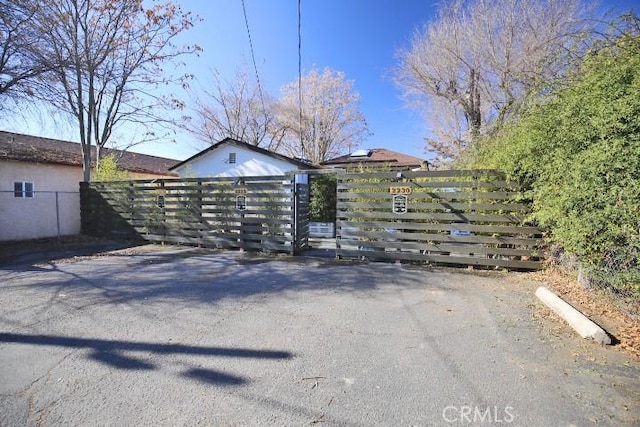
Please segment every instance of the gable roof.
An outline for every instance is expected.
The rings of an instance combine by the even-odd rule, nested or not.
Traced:
[[[353,153],[337,157],[323,162],[322,165],[334,167],[351,167],[360,165],[379,166],[388,166],[392,168],[421,168],[426,161],[419,158],[383,148],[376,148],[367,150],[358,150]]]
[[[212,145],[204,150],[185,160],[176,164],[169,169],[172,171],[183,166],[188,163],[209,153],[225,145],[233,145],[239,148],[242,148],[250,150],[254,152],[268,156],[272,158],[288,162],[302,169],[316,169],[317,167],[303,161],[285,156],[242,141],[241,141],[228,137]]]
[[[15,133],[0,131],[0,160],[9,160],[33,163],[54,164],[83,167],[81,144],[72,142]],[[116,154],[118,161],[118,165],[122,168],[131,172],[160,175],[174,175],[169,169],[179,161],[177,160],[113,149],[103,149],[103,155]],[[92,147],[92,155],[95,160],[95,147]]]

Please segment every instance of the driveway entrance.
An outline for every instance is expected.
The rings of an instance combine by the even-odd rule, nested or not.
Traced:
[[[98,256],[0,267],[0,425],[255,425],[505,425],[528,426],[636,425],[640,415],[640,365],[611,349],[594,346],[570,334],[560,336],[550,333],[548,320],[536,318],[535,285],[513,279],[518,276],[493,273],[480,276],[389,264],[353,264],[301,257],[273,259],[244,254],[196,249],[147,246]]]

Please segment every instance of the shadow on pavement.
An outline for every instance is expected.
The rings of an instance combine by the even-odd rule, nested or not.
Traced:
[[[0,343],[10,343],[94,350],[89,354],[88,358],[117,369],[130,370],[151,370],[159,368],[152,363],[123,353],[130,351],[135,351],[166,355],[173,354],[262,359],[291,359],[294,355],[288,351],[261,350],[242,348],[214,347],[139,342],[118,340],[111,340],[67,337],[48,335],[33,335],[9,333],[0,333]],[[192,368],[183,372],[180,376],[209,384],[224,385],[241,385],[249,382],[245,377],[229,374],[210,369]]]
[[[199,368],[194,368],[183,373],[182,376],[186,378],[209,384],[220,385],[242,385],[248,382],[247,380],[241,377],[224,373],[218,371]]]
[[[146,242],[136,241],[116,241],[100,239],[92,239],[87,237],[78,241],[47,239],[35,241],[15,242],[0,242],[0,267],[12,270],[24,270],[35,264],[45,263],[68,258],[94,256],[106,252],[132,248],[146,244]]]
[[[90,261],[66,264],[51,263],[39,265],[39,272],[46,273],[46,280],[34,284],[24,281],[13,284],[7,279],[4,289],[54,292],[47,302],[47,309],[61,303],[81,307],[100,304],[162,303],[173,300],[172,310],[194,304],[213,304],[222,300],[241,299],[257,295],[307,291],[324,291],[370,293],[382,287],[423,287],[425,270],[416,271],[388,264],[370,265],[338,262],[334,259],[325,259],[301,257],[268,257],[194,248],[178,248],[173,252],[119,255],[107,258],[102,262]],[[430,285],[445,288],[443,284],[435,282]]]

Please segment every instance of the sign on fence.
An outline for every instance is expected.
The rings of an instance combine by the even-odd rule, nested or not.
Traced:
[[[408,195],[412,193],[412,189],[411,187],[403,186],[391,186],[389,189],[389,193],[394,194],[404,194]]]
[[[392,212],[399,214],[406,214],[408,210],[408,197],[405,195],[395,194],[392,199]]]
[[[244,195],[237,195],[236,198],[236,209],[239,211],[245,211],[247,202],[246,201],[246,196]]]

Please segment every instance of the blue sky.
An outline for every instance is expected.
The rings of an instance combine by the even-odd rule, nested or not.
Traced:
[[[426,132],[417,116],[403,107],[398,91],[391,80],[390,73],[395,63],[395,50],[406,45],[416,28],[426,21],[435,11],[435,2],[415,0],[394,1],[302,0],[302,58],[303,70],[309,70],[314,66],[321,69],[327,66],[345,73],[347,79],[354,81],[354,87],[361,97],[361,110],[367,119],[372,135],[361,146],[369,148],[385,147],[420,157],[425,157],[423,138]],[[262,1],[258,0],[245,0],[257,67],[264,90],[277,97],[281,86],[297,79],[298,67],[297,2],[293,0]],[[190,31],[189,40],[196,40],[205,50],[199,59],[188,59],[201,83],[205,85],[210,67],[215,67],[225,76],[231,78],[239,67],[247,67],[253,72],[251,56],[241,0],[232,0],[203,5],[201,0],[182,0],[183,8],[199,14],[203,21]]]
[[[396,53],[399,48],[408,47],[413,33],[435,15],[438,0],[302,0],[302,51],[303,69],[330,67],[345,74],[361,97],[361,110],[366,117],[373,135],[360,146],[364,148],[387,148],[426,159],[424,138],[429,132],[418,114],[403,107],[399,91],[391,80],[390,74],[396,63]],[[253,68],[241,0],[178,0],[184,9],[191,11],[203,19],[182,38],[183,43],[197,43],[204,49],[199,57],[186,57],[186,71],[195,74],[199,81],[193,87],[207,86],[211,68],[218,68],[224,78],[231,79],[242,66],[253,73]],[[264,90],[278,98],[280,86],[297,79],[298,73],[298,37],[297,0],[245,0],[246,7],[258,70]],[[178,133],[175,138],[177,142],[150,143],[136,146],[130,150],[182,160],[205,147],[187,133]],[[2,129],[74,141],[78,141],[76,128],[50,124],[46,118],[39,121],[33,120],[26,127],[24,122],[2,123]],[[608,0],[602,6],[623,12],[637,6],[637,0]]]

